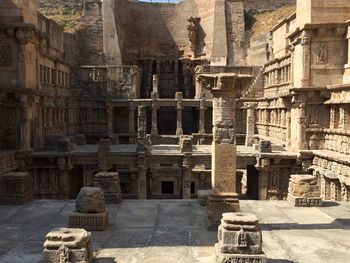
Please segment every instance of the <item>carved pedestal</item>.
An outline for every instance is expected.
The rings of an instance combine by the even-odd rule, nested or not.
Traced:
[[[218,231],[218,242],[215,246],[216,256],[216,263],[266,263],[266,257],[262,250],[262,236],[260,227],[258,224],[258,219],[255,215],[242,213],[224,213]]]
[[[320,186],[318,183],[317,177],[312,175],[291,175],[288,192],[288,200],[290,204],[296,207],[303,207],[322,206],[322,200],[320,190]]]
[[[1,175],[0,176],[0,204],[10,204],[19,205],[24,204],[32,200],[31,182],[30,178],[30,174],[26,172],[11,172]]]
[[[109,222],[109,213],[107,209],[106,211],[105,211],[101,213],[86,213],[74,212],[70,214],[69,219],[69,227],[72,228],[82,228],[89,231],[101,231],[105,230],[108,226]]]
[[[46,263],[52,263],[63,262],[78,263],[88,263],[92,262],[93,256],[91,245],[91,233],[90,233],[83,229],[79,229],[59,228],[60,229],[55,229],[47,234],[44,244],[43,256]]]
[[[101,188],[104,193],[106,203],[110,204],[121,203],[122,199],[122,195],[120,187],[119,173],[115,172],[99,172],[101,173],[97,173],[94,177],[94,187],[98,187]]]
[[[89,231],[103,231],[108,226],[109,222],[109,213],[105,206],[105,200],[103,191],[99,188],[91,187],[82,187],[77,197],[76,202],[76,210],[70,214],[69,221],[69,227],[74,228],[83,228]]]

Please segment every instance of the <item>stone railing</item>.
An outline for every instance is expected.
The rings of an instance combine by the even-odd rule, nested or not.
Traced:
[[[346,130],[341,130],[325,129],[325,138],[324,147],[325,149],[345,154],[350,155],[350,130],[344,131]]]
[[[291,55],[289,54],[281,58],[275,59],[265,64],[264,79],[264,97],[279,97],[288,94],[290,89],[292,85],[292,74]]]
[[[267,136],[271,137],[276,138],[283,141],[287,141],[287,127],[281,125],[267,124],[262,123],[258,123],[256,124],[257,130],[259,135]]]

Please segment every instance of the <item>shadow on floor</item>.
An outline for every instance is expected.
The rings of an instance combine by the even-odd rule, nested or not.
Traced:
[[[340,206],[340,204],[336,202],[328,201],[323,201],[323,203],[322,207],[331,207]]]
[[[117,260],[113,257],[107,257],[105,258],[101,258],[95,259],[91,262],[96,263],[117,263]]]
[[[331,229],[350,229],[350,219],[340,218],[339,218],[328,224],[327,223],[323,224],[309,224],[287,223],[275,223],[263,224],[265,223],[260,224],[261,228],[266,231],[277,230],[310,230]]]

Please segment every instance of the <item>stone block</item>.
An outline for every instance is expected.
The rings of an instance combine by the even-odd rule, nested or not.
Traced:
[[[264,140],[260,140],[262,141],[259,141],[258,151],[264,153],[271,153],[272,151],[272,146],[271,141]]]
[[[253,262],[266,263],[266,257],[262,250],[262,236],[261,229],[258,223],[258,219],[255,215],[243,213],[224,213],[222,216],[221,223],[218,229],[218,242],[215,246],[216,260],[217,263],[227,263],[235,262],[249,263]]]
[[[106,201],[106,203],[111,204],[121,203],[122,199],[122,195],[120,186],[119,173],[115,172],[99,172],[101,173],[97,173],[94,177],[94,187],[96,187],[100,188],[104,192],[104,196]]]
[[[287,199],[290,204],[295,207],[321,207],[323,204],[322,198],[320,197],[296,197],[288,194],[288,195]]]
[[[91,233],[90,233],[83,229],[57,228],[47,234],[44,244],[43,256],[46,263],[56,263],[60,262],[79,263],[90,263],[93,259],[93,255],[91,247]]]
[[[299,207],[322,206],[322,200],[320,192],[320,186],[317,177],[312,175],[303,174],[299,175],[291,175],[289,183],[288,194],[288,198],[289,203],[293,206]]]
[[[103,211],[105,212],[97,213],[86,213],[74,212],[70,214],[69,219],[69,227],[72,228],[82,228],[88,231],[101,231],[105,230],[108,226],[109,222],[109,214],[108,210]]]
[[[0,175],[0,204],[4,204],[21,205],[26,203],[32,200],[31,181],[30,174],[26,172],[11,172],[4,174]]]
[[[105,211],[106,210],[105,203],[105,199],[103,191],[99,188],[95,187],[82,187],[76,199],[76,208],[77,212],[84,213],[101,213]]]
[[[199,202],[200,205],[203,206],[207,206],[208,199],[210,194],[213,191],[211,190],[199,190],[197,193],[198,198]]]

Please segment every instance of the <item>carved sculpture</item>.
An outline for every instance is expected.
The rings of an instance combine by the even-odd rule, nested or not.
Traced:
[[[191,45],[191,49],[195,57],[197,53],[198,41],[198,30],[199,24],[201,20],[200,18],[196,18],[192,17],[188,19],[188,22],[191,23],[187,26],[188,34],[189,41]]]
[[[260,227],[258,223],[258,219],[255,215],[243,213],[224,213],[218,231],[218,242],[215,246],[216,254],[216,263],[231,263],[235,262],[246,263],[266,263],[266,257],[262,250],[262,235]]]
[[[92,262],[93,257],[91,245],[91,233],[90,233],[83,229],[58,228],[53,230],[46,235],[46,239],[44,243],[43,257],[44,257],[46,263],[88,263]]]

